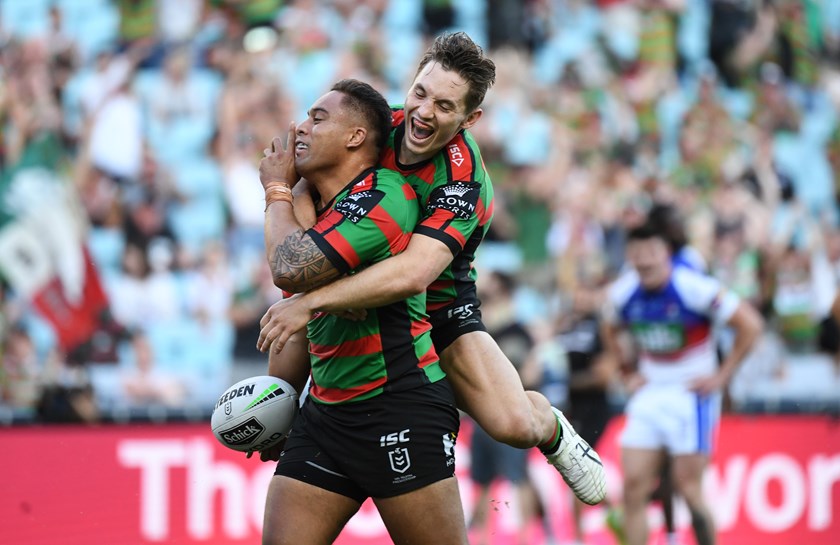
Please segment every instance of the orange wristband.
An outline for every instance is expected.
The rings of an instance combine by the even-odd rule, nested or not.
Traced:
[[[265,195],[266,211],[269,205],[275,202],[282,201],[293,203],[293,198],[292,191],[288,184],[284,183],[271,183],[265,190]]]

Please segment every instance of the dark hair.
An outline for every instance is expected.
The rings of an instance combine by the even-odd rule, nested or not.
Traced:
[[[657,229],[668,243],[673,253],[679,252],[688,242],[684,222],[679,210],[675,205],[663,203],[657,203],[652,207],[648,213],[648,222],[653,228]]]
[[[443,33],[435,39],[433,43],[421,58],[417,73],[423,70],[426,65],[432,62],[438,62],[444,69],[457,72],[470,86],[465,100],[467,111],[471,112],[481,105],[489,88],[495,83],[495,63],[485,55],[483,49],[478,45],[464,32]]]
[[[627,234],[627,241],[644,241],[654,239],[659,239],[666,243],[670,248],[670,244],[668,244],[668,239],[658,226],[648,221],[639,226],[629,230]]]
[[[392,127],[392,111],[386,99],[370,85],[361,81],[353,79],[345,79],[336,83],[331,90],[343,93],[342,105],[347,107],[359,114],[372,132],[377,154],[385,147]]]

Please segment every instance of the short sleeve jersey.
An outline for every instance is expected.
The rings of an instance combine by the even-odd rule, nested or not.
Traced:
[[[448,305],[469,293],[474,297],[476,274],[473,264],[477,248],[489,227],[493,213],[493,187],[475,141],[469,131],[461,131],[438,153],[430,159],[409,166],[398,162],[397,154],[405,134],[404,111],[400,106],[393,109],[393,128],[387,145],[380,159],[380,164],[404,175],[417,194],[422,210],[422,217],[414,232],[438,240],[447,245],[453,255],[453,261],[427,289],[427,305],[430,313]]]
[[[674,267],[669,281],[661,290],[649,291],[642,286],[635,271],[626,272],[610,287],[604,316],[605,322],[628,328],[640,350],[639,371],[649,383],[684,383],[696,378],[713,374],[717,368],[717,358],[712,328],[713,324],[727,322],[734,313],[740,301],[738,297],[723,287],[718,280],[685,267]]]
[[[308,324],[312,378],[310,394],[316,402],[335,404],[368,399],[384,392],[402,391],[441,380],[444,376],[430,337],[431,326],[427,320],[424,293],[396,303],[368,310],[367,317],[359,322],[324,313],[316,314]],[[330,262],[343,274],[352,274],[366,266],[394,255],[404,250],[420,217],[420,209],[414,191],[398,173],[379,168],[365,171],[347,185],[319,215],[316,225],[307,232]]]

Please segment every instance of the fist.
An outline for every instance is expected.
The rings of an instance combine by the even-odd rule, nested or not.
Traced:
[[[295,137],[295,124],[291,123],[284,147],[281,137],[273,137],[270,148],[264,149],[264,156],[261,160],[259,168],[260,180],[264,188],[268,188],[270,184],[279,182],[286,183],[292,188],[299,179],[294,165],[295,157],[294,143]]]

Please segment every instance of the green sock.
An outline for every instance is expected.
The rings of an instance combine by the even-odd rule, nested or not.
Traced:
[[[546,442],[537,446],[543,454],[552,454],[557,450],[562,438],[562,428],[558,419],[555,415],[555,429],[551,438]]]

